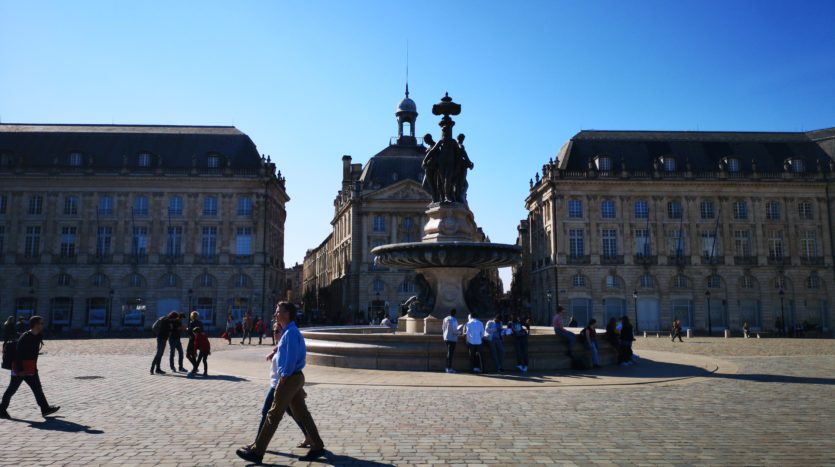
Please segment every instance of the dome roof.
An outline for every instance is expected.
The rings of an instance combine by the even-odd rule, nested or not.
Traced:
[[[415,102],[408,97],[406,97],[398,104],[397,108],[396,113],[404,112],[417,113],[416,106]]]

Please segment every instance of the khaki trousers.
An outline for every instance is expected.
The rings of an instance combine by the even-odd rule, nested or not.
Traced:
[[[305,393],[303,389],[305,379],[303,373],[299,373],[286,378],[276,386],[273,403],[266,416],[262,427],[255,441],[254,451],[260,454],[264,454],[285,412],[290,408],[294,418],[304,427],[312,449],[323,448],[324,444],[320,437],[319,433],[305,402]]]

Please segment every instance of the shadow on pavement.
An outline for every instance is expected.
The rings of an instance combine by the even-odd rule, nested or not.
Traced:
[[[103,434],[104,432],[100,430],[94,429],[88,426],[65,420],[59,417],[52,417],[39,422],[25,421],[31,427],[37,429],[49,431],[57,431],[71,433],[79,433],[81,432],[89,434]]]
[[[312,465],[320,464],[323,465],[332,465],[336,466],[345,465],[355,465],[375,467],[394,467],[394,464],[377,462],[364,460],[349,456],[335,454],[327,450],[323,456],[316,460],[310,461]],[[296,462],[302,460],[302,457],[294,454],[275,451],[267,451],[267,454],[288,458],[288,462]],[[260,465],[275,466],[280,466],[285,464],[274,464],[264,463]]]
[[[214,380],[234,382],[245,382],[249,381],[248,379],[236,376],[231,375],[219,374],[214,374],[207,376],[203,376],[200,374],[194,377],[190,378],[185,374],[179,373],[174,373],[170,376],[177,377],[186,379],[201,380]]]
[[[782,375],[760,374],[721,374],[713,376],[721,378],[764,383],[777,383],[802,384],[835,385],[835,379],[831,378],[809,377]]]

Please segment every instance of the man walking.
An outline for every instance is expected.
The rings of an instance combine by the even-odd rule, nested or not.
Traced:
[[[236,453],[241,459],[260,464],[268,446],[285,412],[290,408],[295,418],[303,425],[311,446],[307,455],[300,459],[304,461],[312,461],[324,455],[324,444],[319,435],[318,430],[306,405],[303,387],[305,380],[302,370],[306,360],[306,349],[304,339],[294,321],[296,317],[295,305],[288,302],[280,302],[277,307],[278,321],[284,329],[278,345],[278,371],[279,379],[275,389],[274,400],[254,444],[237,450]]]
[[[0,419],[12,419],[7,411],[12,398],[20,386],[24,382],[30,387],[41,410],[41,414],[45,417],[58,411],[60,407],[49,405],[43,392],[37,368],[38,355],[42,344],[43,319],[39,316],[32,316],[29,321],[29,331],[23,333],[17,342],[9,385],[4,394],[0,403]]]
[[[466,341],[471,363],[471,368],[474,373],[479,374],[482,372],[482,359],[480,351],[484,332],[484,326],[482,322],[477,319],[475,315],[471,313],[465,326]]]
[[[249,337],[249,344],[251,344],[252,336],[252,326],[253,326],[251,314],[247,312],[243,320],[242,327],[242,339],[241,344],[243,345],[245,340]]]
[[[576,340],[576,336],[571,332],[564,328],[564,314],[565,310],[563,306],[559,306],[552,322],[555,334],[566,339],[567,350],[567,354],[569,357],[573,357],[572,350],[573,345]]]
[[[456,309],[450,309],[450,315],[443,319],[442,327],[443,337],[447,348],[446,361],[446,373],[456,373],[452,366],[453,364],[453,358],[458,336],[458,323],[455,317],[456,313]]]

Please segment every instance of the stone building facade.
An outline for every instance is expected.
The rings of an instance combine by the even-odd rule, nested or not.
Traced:
[[[248,310],[259,316],[280,293],[284,282],[283,248],[287,198],[284,179],[270,160],[261,156],[249,137],[233,127],[87,125],[25,125],[1,124],[0,129],[0,310],[20,316],[43,315],[51,329],[84,329],[91,332],[149,327],[156,317],[173,309],[184,313],[196,308],[208,329],[224,324],[228,312],[238,318]]]
[[[835,129],[802,133],[654,132],[581,131],[563,146],[556,160],[549,161],[531,182],[526,204],[529,215],[523,222],[529,236],[525,252],[531,284],[530,303],[535,321],[545,324],[560,303],[583,325],[592,316],[600,322],[622,315],[637,316],[639,331],[668,329],[671,321],[678,317],[685,327],[716,332],[726,329],[739,330],[746,321],[754,329],[773,330],[777,317],[784,317],[788,327],[805,323],[825,332],[831,329],[833,272],[832,191],[835,186]]]
[[[303,297],[302,292],[303,265],[296,263],[293,267],[285,269],[284,275],[285,279],[284,295],[282,299],[295,303],[301,303]]]
[[[371,250],[378,246],[394,243],[418,242],[422,239],[427,205],[433,200],[422,186],[423,171],[421,165],[427,148],[415,138],[415,125],[418,114],[415,103],[409,96],[407,86],[406,95],[398,105],[395,114],[399,130],[396,140],[363,164],[354,163],[351,156],[342,156],[342,183],[334,201],[334,214],[331,221],[332,233],[318,246],[307,251],[303,266],[304,309],[312,316],[328,322],[364,322],[384,314],[395,317],[401,303],[419,292],[420,277],[413,270],[390,268],[375,264]],[[484,271],[485,279],[501,290],[497,270]]]

